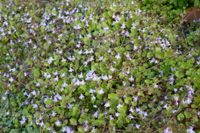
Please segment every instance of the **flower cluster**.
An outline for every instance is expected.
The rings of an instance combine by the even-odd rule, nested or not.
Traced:
[[[199,60],[199,53],[195,50],[190,51],[190,56],[179,48],[175,47],[176,35],[172,33],[174,27],[166,27],[160,21],[160,17],[151,17],[145,11],[140,8],[140,4],[137,0],[129,1],[122,1],[118,0],[111,3],[105,0],[92,2],[75,2],[68,0],[62,0],[58,2],[48,3],[21,3],[17,1],[8,0],[9,6],[0,5],[0,85],[2,98],[0,102],[6,104],[1,106],[5,111],[0,111],[0,119],[4,120],[0,124],[3,125],[2,132],[7,132],[11,129],[18,129],[32,127],[44,130],[48,132],[65,132],[70,133],[77,132],[98,132],[123,130],[140,132],[148,130],[152,131],[159,128],[164,129],[164,133],[171,133],[175,128],[169,126],[174,125],[182,128],[182,123],[185,125],[184,130],[191,133],[198,127],[194,126],[199,122],[199,89],[200,85],[199,80],[200,75]],[[192,121],[190,124],[186,121]]]

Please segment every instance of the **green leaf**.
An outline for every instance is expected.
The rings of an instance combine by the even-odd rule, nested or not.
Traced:
[[[27,127],[26,129],[28,133],[40,133],[40,129],[39,128]]]
[[[194,6],[196,7],[200,7],[200,0],[194,0]]]
[[[130,103],[132,100],[132,98],[130,97],[126,97],[125,99],[125,103],[127,104],[131,104]]]
[[[40,76],[40,72],[39,68],[33,68],[32,73],[34,78],[38,78]]]
[[[40,29],[41,32],[44,33],[45,33],[45,26],[41,26]]]
[[[192,114],[190,112],[186,111],[185,110],[184,114],[187,120],[188,119],[192,117]]]
[[[92,123],[96,126],[100,126],[105,124],[105,120],[103,119],[99,119],[95,120],[92,120]]]
[[[70,120],[70,124],[75,125],[73,126],[77,125],[77,120],[75,118],[71,118]]]
[[[20,133],[20,130],[18,129],[11,129],[10,133]]]
[[[156,47],[155,50],[155,57],[159,59],[162,59],[163,57],[163,52],[162,52],[160,47]]]
[[[110,99],[110,103],[112,107],[115,107],[118,103],[118,99],[119,101],[117,94],[113,93],[111,93],[108,95],[108,99]]]
[[[57,11],[55,7],[52,11],[52,15],[56,16],[57,15]]]
[[[179,113],[181,114],[178,114],[177,118],[180,122],[181,121],[185,118],[183,113]]]
[[[181,78],[185,75],[180,71],[175,71],[175,75],[177,78]]]
[[[53,103],[52,99],[48,98],[47,98],[45,102],[46,105],[48,106],[53,104]]]
[[[71,113],[72,117],[73,117],[77,118],[80,112],[80,110],[78,106],[79,105],[75,105],[72,109],[72,115]]]

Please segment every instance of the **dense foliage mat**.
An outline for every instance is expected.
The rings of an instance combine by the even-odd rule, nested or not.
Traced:
[[[149,14],[141,9],[141,2],[128,0],[120,1],[116,1],[99,0],[91,2],[63,0],[58,2],[34,1],[30,2],[16,0],[12,1],[0,1],[0,96],[0,132],[7,132],[107,132],[176,132],[180,133],[185,132],[193,133],[195,131],[200,132],[200,48],[198,44],[198,40],[200,33],[199,29],[191,30],[186,38],[177,29],[178,24],[167,24],[163,23],[165,17]]]

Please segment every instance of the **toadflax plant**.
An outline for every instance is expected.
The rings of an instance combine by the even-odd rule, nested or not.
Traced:
[[[109,1],[105,0],[89,2],[83,1],[78,1],[62,0],[54,2],[49,2],[8,0],[0,2],[0,93],[0,132],[65,132],[69,133],[76,132],[184,132],[192,133],[200,130],[199,124],[200,108],[200,69],[199,65],[200,59],[199,46],[190,46],[191,41],[180,37],[174,29],[172,25],[166,25],[160,22],[159,16],[150,16],[140,8],[141,6],[137,0],[132,1],[128,0],[123,1],[119,0]]]

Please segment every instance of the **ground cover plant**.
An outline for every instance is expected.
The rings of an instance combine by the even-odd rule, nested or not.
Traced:
[[[23,132],[27,133],[38,132],[65,132],[69,133],[76,132],[140,132],[189,133],[200,132],[200,48],[199,44],[200,32],[199,23],[194,23],[188,30],[187,36],[182,32],[181,21],[182,14],[178,15],[179,11],[170,13],[170,9],[163,5],[163,12],[157,15],[158,6],[155,5],[156,12],[150,11],[149,13],[140,1],[120,0],[106,1],[108,0],[85,1],[76,0],[72,1],[68,0],[52,1],[30,1],[9,0],[0,2],[0,106],[0,132]],[[176,18],[164,14],[168,12],[171,16],[176,15]]]

